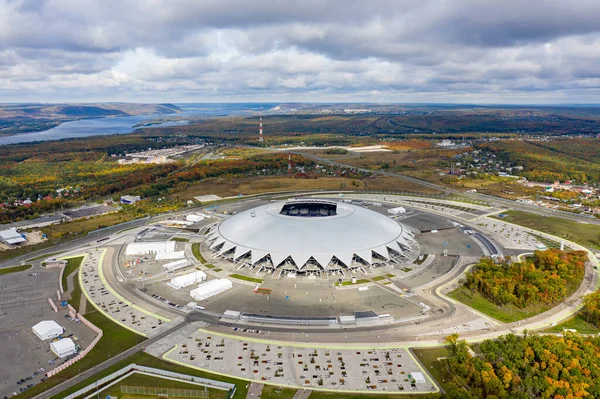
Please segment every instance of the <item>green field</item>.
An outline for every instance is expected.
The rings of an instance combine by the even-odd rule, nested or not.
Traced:
[[[449,356],[450,354],[448,347],[437,347],[435,348],[418,348],[412,349],[412,352],[422,365],[431,375],[438,384],[443,388],[445,388],[445,383],[446,373],[438,359]]]
[[[200,250],[200,245],[199,243],[195,243],[193,244],[192,245],[192,252],[193,254],[196,258],[199,261],[203,264],[207,263],[206,259],[201,255]]]
[[[1,268],[0,270],[0,274],[5,274],[18,272],[27,270],[31,268],[33,266],[30,264],[25,264],[27,265],[22,265],[5,268]]]
[[[170,240],[172,241],[181,242],[189,242],[189,239],[181,237],[174,237]]]
[[[428,255],[429,254],[424,254],[423,257],[423,259],[419,260],[418,258],[412,263],[419,265],[420,265],[427,259]]]
[[[238,274],[230,274],[229,277],[230,277],[241,280],[252,282],[260,284],[264,282],[263,281],[262,279],[250,277]]]
[[[110,395],[118,397],[121,397],[121,391],[120,387],[123,385],[135,387],[171,388],[176,389],[185,389],[190,390],[203,391],[204,387],[192,384],[187,384],[182,382],[165,379],[139,374],[133,374],[133,375],[123,380],[109,388],[100,392],[99,397],[104,398]],[[215,389],[208,389],[210,399],[224,399],[228,397],[228,392]],[[153,396],[145,395],[143,397],[150,399]],[[131,396],[136,396],[132,394]]]
[[[67,259],[67,264],[65,267],[62,278],[62,285],[65,292],[68,290],[68,286],[67,277],[76,270],[80,267],[81,263],[83,260],[84,256],[78,256],[80,257],[76,257]]]
[[[383,276],[375,276],[377,277],[373,277],[372,280],[375,281],[380,281],[385,279],[387,277]]]
[[[547,217],[526,212],[518,211],[507,211],[505,217],[501,218],[494,216],[494,218],[526,227],[564,238],[590,248],[596,249],[600,249],[600,226],[592,224],[582,223],[555,217]]]
[[[353,284],[351,280],[347,281],[343,281],[341,284],[341,286],[347,286],[357,284],[363,284],[368,283],[371,281],[367,279],[359,279],[355,281],[357,282]],[[340,285],[339,282],[338,285]]]
[[[596,334],[600,332],[600,328],[598,328],[586,322],[584,318],[580,314],[576,314],[575,316],[555,326],[546,329],[541,332],[556,333],[561,333],[565,329],[573,329],[582,334]]]
[[[269,385],[265,385],[263,389],[262,393],[260,397],[262,399],[292,399],[297,390],[288,388],[278,387]]]
[[[108,375],[130,364],[134,363],[140,365],[157,368],[190,375],[222,381],[236,384],[236,392],[234,396],[235,399],[242,399],[246,397],[247,391],[247,382],[228,377],[223,377],[186,367],[170,363],[158,358],[152,356],[143,352],[138,352],[95,375],[74,386],[58,395],[53,396],[51,399],[62,399],[67,395],[84,387],[103,377]],[[32,387],[27,393],[33,389]]]
[[[482,295],[477,292],[472,292],[462,285],[461,287],[447,294],[448,296],[493,318],[502,322],[514,322],[528,318],[543,312],[550,308],[547,306],[541,305],[531,306],[524,309],[521,309],[511,305],[508,305],[502,308],[486,299]]]

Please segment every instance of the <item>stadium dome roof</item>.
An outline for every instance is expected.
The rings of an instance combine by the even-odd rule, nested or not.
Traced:
[[[258,263],[270,267],[294,268],[298,270],[316,270],[357,267],[361,264],[372,265],[378,262],[397,261],[409,251],[414,240],[413,235],[405,226],[386,216],[362,207],[340,202],[315,199],[301,199],[275,202],[245,211],[227,218],[210,231],[207,240],[211,248],[216,254],[237,262],[243,260],[254,265]]]

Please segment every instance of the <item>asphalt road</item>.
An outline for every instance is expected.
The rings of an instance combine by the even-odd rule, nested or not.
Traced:
[[[91,368],[66,381],[63,382],[34,397],[34,399],[46,399],[62,392],[92,376],[106,369],[124,359],[142,350],[147,346],[163,338],[179,329],[188,323],[187,322],[183,322],[151,338],[146,340],[127,350]]]

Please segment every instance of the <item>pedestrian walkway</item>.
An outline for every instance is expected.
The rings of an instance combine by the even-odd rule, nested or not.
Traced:
[[[306,389],[299,389],[295,394],[293,397],[293,399],[307,399],[313,391]]]
[[[249,385],[248,392],[246,397],[247,399],[254,398],[260,398],[264,385],[259,383],[253,382]]]

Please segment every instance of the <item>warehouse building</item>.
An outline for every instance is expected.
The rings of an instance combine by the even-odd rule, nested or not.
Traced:
[[[53,353],[60,358],[63,358],[76,353],[77,351],[75,344],[71,338],[66,338],[50,343],[50,348]]]
[[[227,279],[216,279],[204,283],[199,285],[195,290],[190,291],[190,295],[196,300],[199,301],[207,299],[211,297],[227,290],[233,287],[233,285],[231,281]]]
[[[206,280],[207,276],[204,272],[198,270],[194,272],[175,277],[169,281],[171,282],[166,284],[177,290],[181,289],[194,284],[198,284]]]
[[[43,341],[48,339],[55,338],[62,334],[64,330],[58,323],[52,320],[45,320],[38,323],[31,328],[33,332],[39,339]]]
[[[13,229],[4,230],[0,231],[0,242],[1,242],[8,245],[15,245],[20,244],[26,242],[26,240],[23,235],[17,232],[16,228],[11,228]]]

